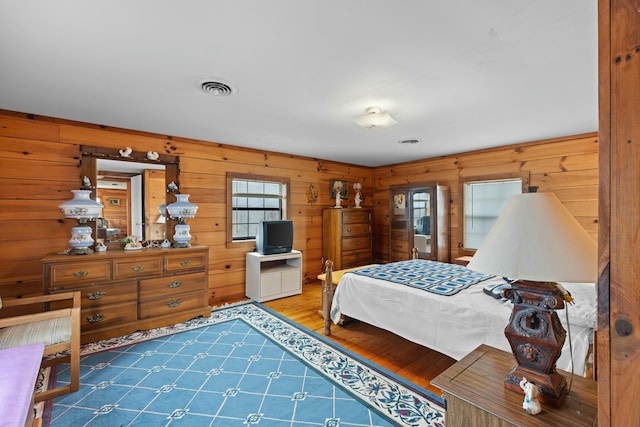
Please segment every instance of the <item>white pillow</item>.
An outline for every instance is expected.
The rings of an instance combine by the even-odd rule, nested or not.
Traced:
[[[597,296],[595,283],[567,283],[561,282],[562,286],[571,294],[574,300],[574,304],[569,304],[565,303],[565,310],[567,310],[570,324],[574,324],[595,329],[597,324]],[[559,310],[558,315],[564,324],[566,316],[563,310]]]

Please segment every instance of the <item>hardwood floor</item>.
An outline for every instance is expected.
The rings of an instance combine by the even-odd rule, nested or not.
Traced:
[[[359,321],[352,321],[343,327],[332,325],[332,333],[328,338],[351,351],[404,378],[432,392],[437,395],[441,394],[440,390],[430,385],[430,380],[455,363],[454,359],[404,339],[392,333]],[[283,315],[297,323],[319,334],[323,334],[323,320],[318,311],[321,305],[321,286],[318,282],[304,285],[302,294],[270,301],[264,302],[263,305]]]

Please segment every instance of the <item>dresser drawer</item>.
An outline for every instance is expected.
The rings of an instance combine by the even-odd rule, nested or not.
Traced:
[[[367,210],[350,210],[346,211],[342,211],[342,224],[359,223],[370,223],[370,212]]]
[[[207,306],[205,301],[206,295],[201,291],[196,291],[194,292],[184,293],[166,296],[161,298],[145,301],[139,304],[139,315],[140,319],[171,314],[177,312]]]
[[[59,264],[51,264],[47,266],[49,279],[49,283],[47,285],[48,291],[74,288],[89,285],[95,282],[111,280],[111,261],[95,261],[93,262],[83,262]]]
[[[401,240],[395,240],[390,243],[390,250],[393,251],[400,251],[405,253],[406,254],[409,250],[409,244],[408,240],[403,241]],[[406,260],[406,255],[405,258]]]
[[[203,269],[208,261],[204,252],[197,253],[169,254],[165,255],[165,272],[179,272],[184,271],[199,270]]]
[[[114,279],[133,278],[154,275],[158,275],[162,273],[162,257],[142,257],[129,260],[125,259],[114,260]]]
[[[100,307],[83,308],[81,314],[81,328],[82,332],[90,331],[107,327],[118,326],[124,323],[137,321],[137,305],[135,301],[130,303],[119,304]]]
[[[348,251],[357,250],[371,250],[371,236],[365,236],[361,237],[348,238],[342,239],[342,252],[344,253]]]
[[[371,226],[367,223],[360,224],[346,224],[342,226],[341,232],[343,237],[365,236],[369,236],[371,233]]]
[[[408,243],[409,236],[408,232],[405,230],[393,230],[392,228],[390,235],[391,240],[400,240],[407,241]]]
[[[126,302],[133,302],[137,301],[137,285],[136,281],[129,281],[117,284],[108,283],[98,284],[88,288],[81,289],[81,304],[83,308],[96,307]]]
[[[343,253],[341,261],[342,267],[344,269],[359,266],[370,264],[372,263],[372,257],[370,249],[365,251],[355,251],[347,253]]]
[[[196,273],[192,274],[188,274],[149,279],[140,280],[139,297],[141,300],[180,293],[198,290],[203,290],[206,282],[206,277],[205,273]]]

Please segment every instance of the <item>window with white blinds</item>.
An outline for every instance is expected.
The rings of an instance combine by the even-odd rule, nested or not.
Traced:
[[[286,219],[286,206],[287,184],[283,182],[234,178],[231,185],[232,191],[232,207],[231,211],[232,221],[232,241],[253,240],[256,236],[257,226],[260,221]]]
[[[464,183],[464,189],[463,202],[464,208],[463,241],[464,249],[473,250],[477,250],[497,219],[507,201],[512,195],[522,193],[522,178],[513,179],[485,181],[472,181]]]

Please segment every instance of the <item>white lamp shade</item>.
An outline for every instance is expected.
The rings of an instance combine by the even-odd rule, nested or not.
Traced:
[[[171,204],[166,207],[168,213],[170,217],[174,219],[179,218],[191,218],[195,216],[198,209],[197,205],[189,201],[189,194],[176,194],[177,201]]]
[[[90,198],[92,191],[90,190],[70,190],[74,194],[73,199],[65,201],[59,205],[59,208],[66,218],[85,219],[92,219],[100,217],[103,206],[102,204]]]
[[[571,282],[594,283],[597,278],[597,249],[595,243],[578,222],[561,203],[553,193],[526,193],[512,196],[467,267],[480,272],[521,280],[552,282]]]

